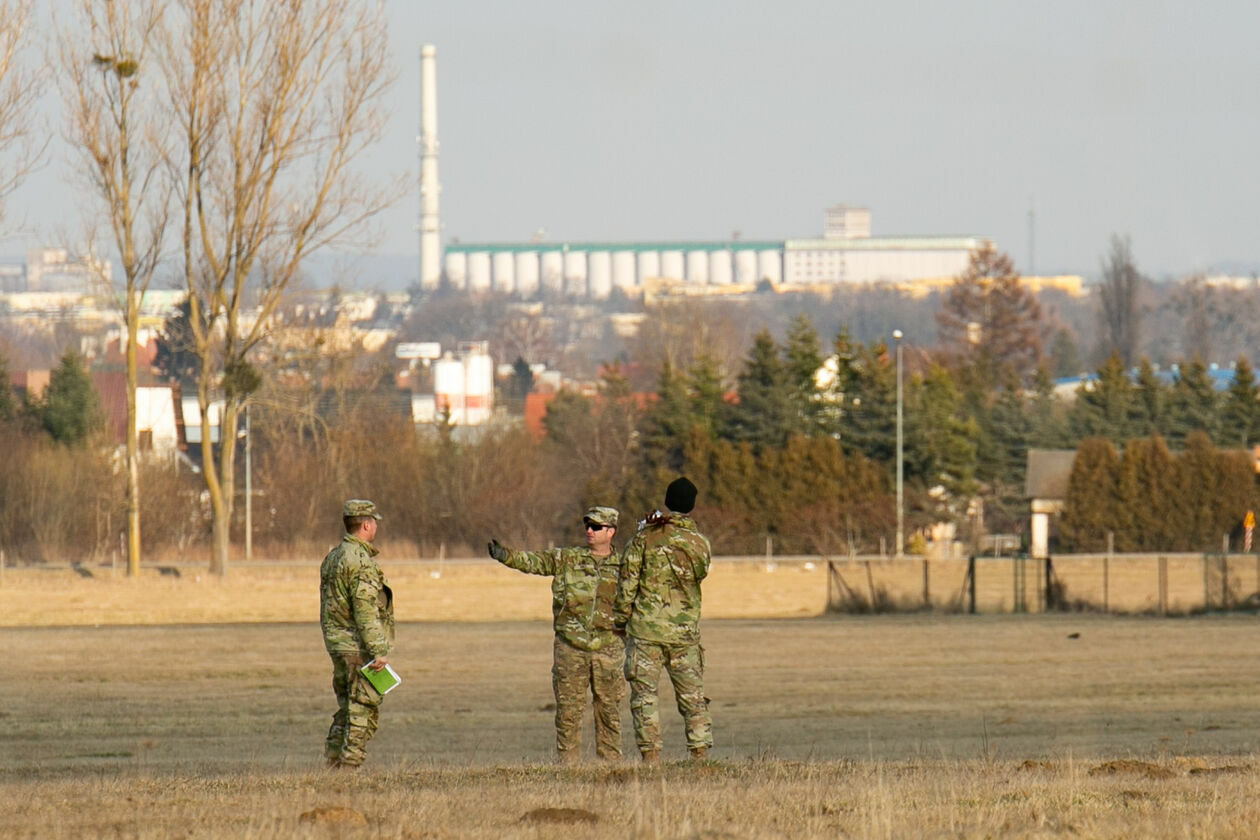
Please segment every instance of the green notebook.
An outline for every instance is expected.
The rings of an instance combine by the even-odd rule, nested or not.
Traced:
[[[385,695],[400,683],[401,679],[395,670],[388,663],[382,670],[373,670],[367,666],[373,663],[369,663],[360,669],[363,675],[379,694]]]

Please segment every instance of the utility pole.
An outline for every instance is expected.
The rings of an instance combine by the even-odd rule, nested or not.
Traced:
[[[904,473],[903,450],[903,405],[902,360],[903,351],[901,341],[903,334],[899,328],[892,332],[896,347],[895,353],[896,359],[896,496],[897,518],[895,549],[895,555],[898,559],[904,556],[904,512],[903,489]]]

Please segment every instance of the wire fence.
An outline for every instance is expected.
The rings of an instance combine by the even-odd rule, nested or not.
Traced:
[[[1168,553],[1164,554],[1099,554],[1059,555],[1044,559],[1020,555],[998,557],[982,556],[943,560],[918,557],[833,560],[827,563],[827,611],[854,613],[928,611],[968,613],[1035,613],[1051,611],[1089,611],[1105,613],[1175,615],[1226,610],[1260,610],[1260,554]]]

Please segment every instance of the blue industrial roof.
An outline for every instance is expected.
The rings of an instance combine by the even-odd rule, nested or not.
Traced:
[[[1227,391],[1234,380],[1235,370],[1233,366],[1223,368],[1214,364],[1209,367],[1206,372],[1207,377],[1212,383],[1215,390],[1220,391]],[[1069,386],[1077,386],[1089,382],[1096,382],[1099,378],[1096,372],[1072,377],[1065,377],[1054,380],[1054,385],[1058,387]],[[1155,376],[1162,384],[1169,385],[1175,382],[1179,372],[1178,365],[1174,365],[1170,368],[1153,371]],[[1136,382],[1138,377],[1139,369],[1135,367],[1130,369],[1129,376],[1131,381]]]

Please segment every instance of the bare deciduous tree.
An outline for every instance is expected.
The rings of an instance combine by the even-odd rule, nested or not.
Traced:
[[[274,312],[311,252],[345,242],[398,195],[398,184],[383,190],[370,186],[353,169],[357,158],[379,138],[383,127],[382,97],[393,78],[382,9],[351,0],[172,0],[165,66],[180,151],[171,157],[182,211],[182,274],[189,293],[193,351],[202,362],[197,387],[202,434],[203,472],[213,512],[212,572],[226,575],[235,487],[235,436],[240,414],[261,381],[250,355],[268,334]],[[219,398],[221,447],[213,451],[210,434],[212,409]]]
[[[1136,363],[1139,338],[1140,316],[1140,297],[1143,281],[1134,261],[1128,236],[1112,235],[1110,243],[1110,250],[1102,265],[1102,282],[1100,291],[1102,340],[1101,357],[1117,352],[1126,368]]]
[[[4,219],[5,199],[28,175],[42,155],[46,145],[41,128],[32,117],[35,104],[43,91],[43,75],[22,60],[22,50],[28,42],[27,33],[32,5],[30,0],[0,0],[0,222]]]
[[[103,220],[111,246],[117,251],[123,274],[120,289],[110,289],[125,323],[126,408],[125,461],[127,480],[127,550],[129,575],[138,575],[141,555],[140,522],[140,480],[136,401],[137,379],[137,350],[141,301],[159,264],[169,207],[169,187],[162,170],[167,122],[161,112],[161,78],[152,57],[164,7],[161,0],[106,1],[78,0],[77,26],[59,35],[60,65],[59,86],[67,112],[69,142],[81,155],[80,171],[102,211],[91,218]],[[105,266],[94,257],[100,235],[95,222],[88,222],[88,264]],[[97,277],[103,282],[112,275],[101,270]]]

